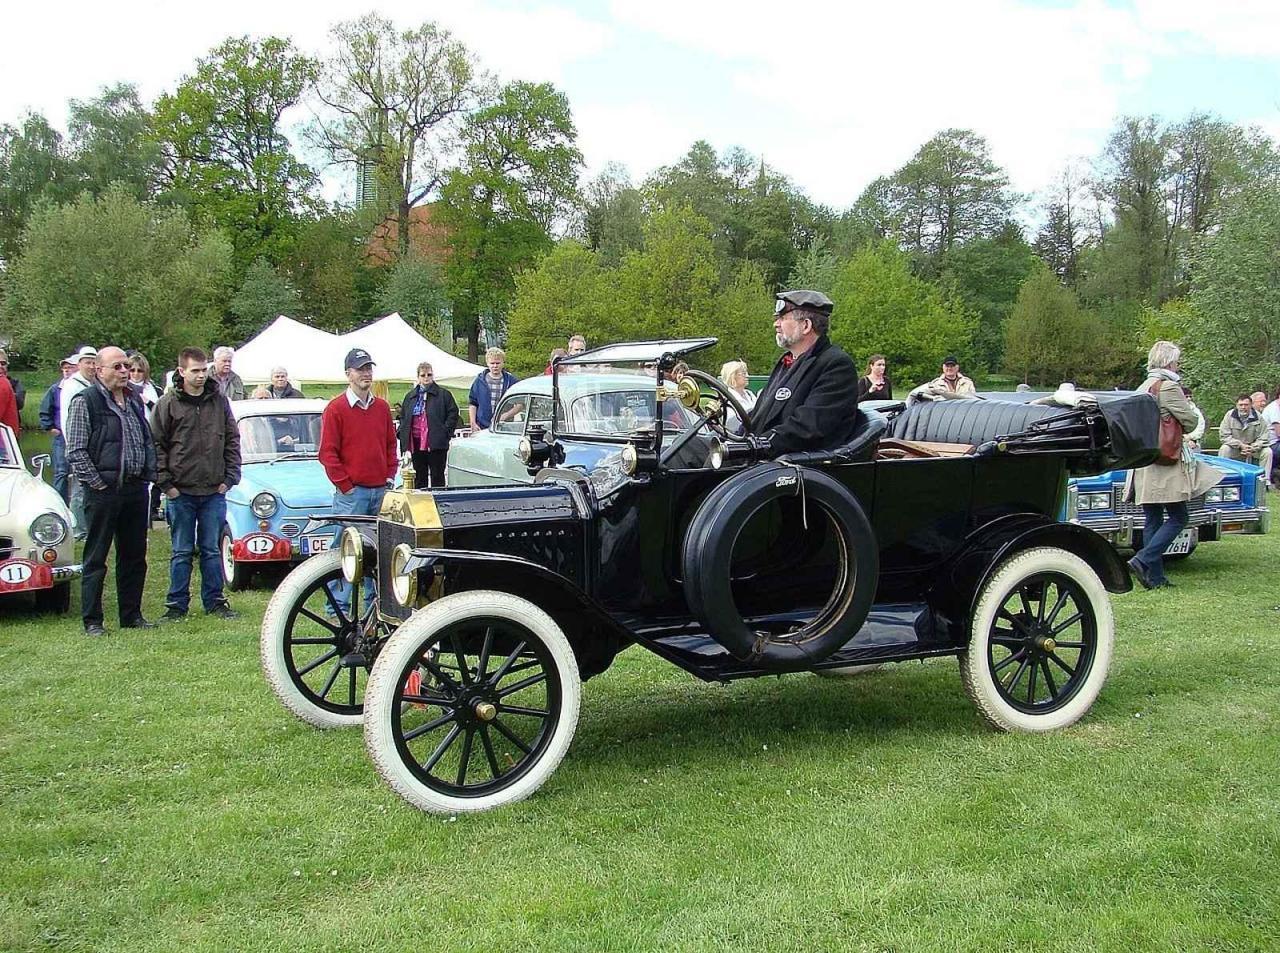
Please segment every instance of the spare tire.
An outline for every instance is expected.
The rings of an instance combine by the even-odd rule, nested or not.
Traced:
[[[683,586],[688,606],[714,639],[736,657],[772,670],[801,670],[826,658],[850,640],[863,624],[873,602],[878,577],[878,547],[872,528],[859,502],[844,485],[821,471],[779,463],[767,463],[737,473],[708,494],[691,520],[682,552]],[[739,612],[732,591],[733,552],[741,532],[753,515],[771,502],[802,495],[809,521],[824,516],[833,528],[837,552],[836,583],[825,605],[802,627],[785,633],[763,633],[751,628]]]

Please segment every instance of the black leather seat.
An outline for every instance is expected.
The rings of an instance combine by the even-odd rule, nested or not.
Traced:
[[[894,419],[889,435],[898,439],[928,442],[980,445],[997,437],[1021,432],[1036,421],[1065,413],[1065,408],[992,400],[953,399],[932,401],[918,401]]]
[[[888,419],[877,411],[860,408],[859,406],[852,437],[843,445],[827,450],[797,452],[783,455],[779,459],[798,464],[849,463],[871,459],[881,437],[888,430]]]

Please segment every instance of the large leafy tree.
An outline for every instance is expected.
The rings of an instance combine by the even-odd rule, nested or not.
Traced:
[[[865,247],[842,265],[831,293],[835,306],[830,337],[861,364],[872,353],[886,354],[890,375],[901,384],[915,384],[935,377],[942,357],[952,351],[967,359],[976,321],[974,314],[958,298],[946,296],[938,286],[913,275],[909,256],[889,241]]]
[[[103,89],[97,97],[89,100],[72,100],[69,105],[69,135],[74,171],[79,187],[99,195],[113,182],[123,183],[135,198],[143,200],[151,196],[159,171],[160,150],[151,135],[152,120],[149,112],[140,101],[136,87],[129,84],[118,84]]]
[[[86,342],[140,348],[153,359],[169,360],[184,344],[210,344],[220,331],[231,280],[231,247],[217,230],[195,231],[182,211],[138,202],[123,185],[113,185],[97,199],[85,193],[77,201],[60,206],[45,202],[34,211],[22,238],[22,253],[9,270],[5,317],[20,345],[40,358],[53,359]]]
[[[215,47],[173,93],[161,96],[154,109],[154,135],[162,153],[161,178],[164,189],[198,218],[224,228],[232,237],[239,272],[260,256],[274,263],[281,261],[296,235],[298,216],[309,206],[316,175],[293,155],[282,125],[283,113],[298,103],[315,76],[316,64],[285,39],[232,37]]]
[[[24,118],[20,127],[0,124],[0,261],[11,262],[17,253],[20,238],[35,205],[42,198],[58,201],[64,200],[74,193],[75,180],[62,135],[50,125],[42,115],[31,113]]]
[[[345,332],[359,325],[378,310],[377,296],[386,269],[366,267],[364,259],[365,242],[372,225],[370,216],[350,209],[334,208],[319,214],[309,215],[298,223],[296,237],[280,266],[283,273],[300,293],[300,311],[316,326],[333,332]]]
[[[624,167],[610,162],[584,189],[584,211],[581,230],[586,245],[599,253],[602,262],[608,265],[617,265],[628,251],[639,249],[643,244],[643,225],[644,221],[643,194],[632,183]]]
[[[386,313],[396,312],[421,333],[451,350],[453,342],[451,322],[445,321],[449,314],[449,306],[442,269],[439,265],[411,252],[390,265],[378,295],[380,310]]]
[[[1280,379],[1280,186],[1263,184],[1240,197],[1225,216],[1220,231],[1205,242],[1195,261],[1197,282],[1190,299],[1195,308],[1186,320],[1186,367],[1194,383],[1222,399],[1241,390],[1265,389],[1272,392]]]
[[[567,98],[550,85],[515,82],[502,87],[493,102],[471,114],[464,130],[464,155],[462,165],[447,174],[439,207],[451,253],[445,270],[453,307],[455,335],[467,339],[470,359],[478,356],[479,317],[485,315],[496,325],[504,323],[514,289],[514,275],[550,250],[552,224],[567,213],[576,196],[577,174],[582,161]]]
[[[259,258],[250,265],[240,286],[230,298],[228,309],[232,319],[227,325],[228,339],[232,342],[238,344],[253,337],[279,316],[298,317],[300,297],[297,289],[266,260]]]
[[[1007,174],[992,160],[986,139],[967,129],[946,129],[932,137],[890,179],[888,185],[865,197],[871,223],[883,213],[881,225],[889,227],[901,245],[935,267],[958,244],[999,233],[1020,197],[1010,190]]]
[[[975,365],[992,371],[1000,367],[1004,340],[1004,325],[1025,281],[1037,259],[1016,225],[1008,224],[993,238],[976,239],[953,248],[943,261],[943,279],[978,317],[971,354]]]
[[[333,27],[334,53],[324,65],[317,91],[324,108],[311,130],[311,138],[332,160],[372,174],[381,208],[396,215],[398,250],[402,256],[410,250],[409,210],[432,195],[441,185],[457,135],[483,90],[472,55],[446,30],[429,21],[412,30],[399,30],[387,19],[371,14]]]
[[[516,275],[514,298],[508,322],[507,360],[516,374],[526,376],[542,372],[554,347],[565,347],[570,336],[581,333],[592,346],[615,340],[621,331],[611,318],[613,312],[611,275],[602,266],[600,254],[573,240],[561,240],[537,265]]]

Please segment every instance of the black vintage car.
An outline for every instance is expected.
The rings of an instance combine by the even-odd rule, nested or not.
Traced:
[[[759,436],[725,429],[734,396],[706,373],[679,370],[681,358],[716,342],[700,339],[611,345],[559,363],[550,401],[529,409],[519,452],[536,478],[533,484],[389,492],[378,518],[345,517],[337,550],[305,561],[278,589],[264,617],[261,654],[268,681],[289,710],[318,727],[363,723],[367,747],[381,775],[407,801],[429,812],[481,811],[526,797],[544,782],[564,756],[577,725],[582,681],[605,672],[620,651],[637,644],[707,682],[792,672],[845,672],[892,661],[956,655],[965,688],[983,719],[1000,730],[1042,731],[1071,725],[1087,712],[1105,680],[1114,641],[1108,593],[1131,588],[1126,566],[1109,543],[1088,529],[1057,521],[1069,476],[1152,462],[1158,427],[1156,405],[1149,397],[1073,410],[989,401],[922,402],[892,416],[860,409],[855,435],[845,446],[772,460]],[[567,432],[559,395],[561,375],[583,372],[647,374],[635,408],[612,401],[590,433]],[[601,450],[592,466],[560,467],[566,443],[590,442]]]

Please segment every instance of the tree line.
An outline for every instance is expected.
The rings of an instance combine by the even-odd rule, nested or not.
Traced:
[[[638,183],[618,164],[585,181],[569,101],[549,83],[501,83],[450,33],[429,22],[407,30],[373,14],[332,27],[333,54],[315,58],[283,38],[228,37],[172,89],[146,105],[130,85],[108,86],[93,99],[71,102],[65,134],[35,113],[0,127],[0,251],[5,325],[26,355],[46,360],[109,329],[130,345],[164,355],[183,342],[244,341],[281,312],[338,332],[392,310],[475,358],[488,338],[504,340],[516,370],[534,373],[572,332],[594,343],[624,338],[715,334],[722,342],[704,361],[741,358],[763,373],[774,359],[769,300],[781,286],[816,287],[837,301],[833,337],[859,359],[881,352],[904,383],[931,377],[942,354],[956,352],[970,371],[1048,386],[1069,378],[1086,387],[1134,383],[1149,342],[1162,335],[1186,342],[1188,377],[1214,397],[1280,384],[1280,265],[1280,155],[1265,134],[1206,116],[1120,118],[1098,156],[1065,163],[1046,195],[1018,195],[979,132],[940,130],[899,168],[876,179],[843,212],[814,202],[781,171],[738,148],[720,151],[703,141]],[[319,166],[336,166],[362,181],[362,207],[337,206],[321,199]],[[303,105],[313,114],[296,143],[285,136],[285,115]],[[427,207],[436,247],[414,240],[415,214]]]

